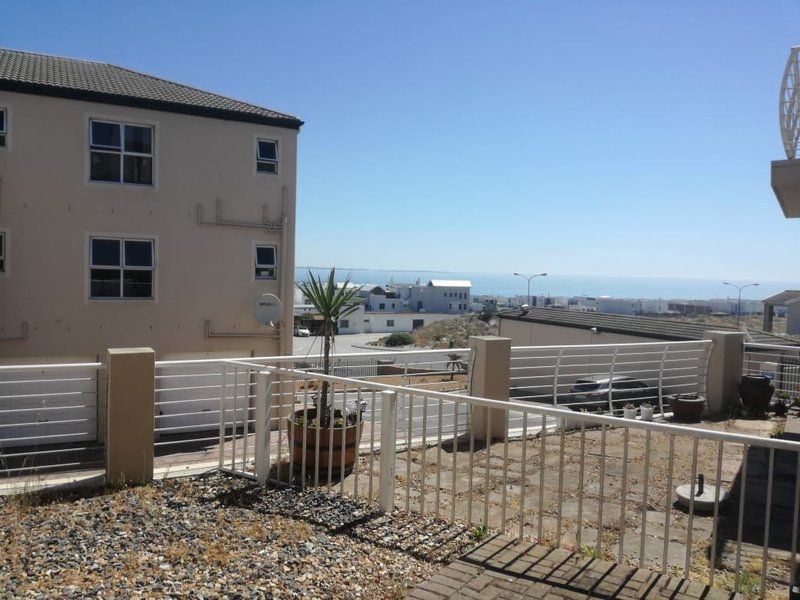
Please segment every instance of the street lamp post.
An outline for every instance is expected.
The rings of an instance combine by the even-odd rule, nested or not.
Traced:
[[[540,273],[529,275],[524,274],[516,272],[512,275],[521,277],[527,280],[527,304],[530,305],[530,290],[531,280],[536,277],[543,276],[547,276],[547,273]]]
[[[738,291],[738,295],[736,311],[737,320],[736,323],[738,328],[740,324],[741,302],[742,292],[745,288],[753,286],[758,286],[760,283],[752,283],[740,286],[739,285],[727,282],[723,282],[723,285],[727,285],[736,288]]]

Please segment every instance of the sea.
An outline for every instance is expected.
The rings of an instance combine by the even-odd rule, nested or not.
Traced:
[[[737,293],[732,287],[723,285],[721,280],[680,278],[630,277],[571,275],[550,274],[545,277],[537,277],[531,281],[531,295],[558,296],[608,296],[617,298],[702,300],[736,297]],[[512,274],[399,270],[379,270],[337,267],[336,281],[342,281],[349,275],[353,283],[383,285],[394,283],[426,283],[431,279],[450,279],[469,280],[472,284],[471,291],[473,295],[521,296],[526,294],[527,284],[525,280]],[[759,286],[744,289],[742,299],[763,299],[787,289],[800,289],[800,281],[759,281]],[[309,269],[316,276],[328,277],[329,268],[303,266],[296,269],[296,281],[307,281]],[[740,285],[752,282],[729,280]]]

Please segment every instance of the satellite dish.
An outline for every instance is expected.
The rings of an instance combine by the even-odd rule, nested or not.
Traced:
[[[254,315],[258,322],[265,325],[274,326],[282,321],[283,310],[282,301],[274,294],[270,293],[266,293],[259,296],[256,300],[254,306]]]

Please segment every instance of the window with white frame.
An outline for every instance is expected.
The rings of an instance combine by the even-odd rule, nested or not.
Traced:
[[[255,250],[255,260],[254,271],[256,279],[266,280],[275,279],[276,277],[277,256],[276,247],[272,245],[256,245]]]
[[[0,274],[4,274],[6,271],[6,235],[4,231],[0,231]]]
[[[278,149],[278,143],[276,140],[262,139],[257,139],[257,155],[256,168],[258,172],[262,173],[277,174],[279,158]]]
[[[394,320],[388,319],[387,320],[387,327],[394,327],[395,325],[395,324]]]
[[[339,328],[341,329],[345,329],[349,328],[349,320],[345,319],[339,321]]]
[[[7,112],[5,108],[0,107],[0,147],[6,147],[6,140],[8,126],[7,119],[8,121]]]
[[[140,185],[153,185],[153,137],[154,130],[152,126],[138,125],[97,120],[90,120],[90,181],[121,183]]]
[[[131,298],[138,299],[153,299],[154,263],[154,239],[141,239],[92,237],[90,241],[90,297],[100,299],[112,298],[123,299]]]

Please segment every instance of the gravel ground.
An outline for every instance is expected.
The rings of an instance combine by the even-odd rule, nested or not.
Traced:
[[[54,497],[26,494],[0,501],[0,537],[4,546],[0,558],[0,597],[150,597],[381,598],[403,597],[408,589],[431,576],[470,542],[469,533],[463,528],[417,515],[381,515],[363,503],[310,491],[260,488],[248,480],[217,475],[169,480],[139,487],[79,495],[75,493]]]

